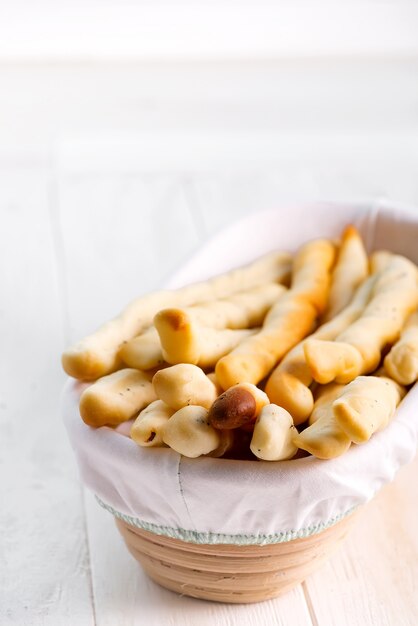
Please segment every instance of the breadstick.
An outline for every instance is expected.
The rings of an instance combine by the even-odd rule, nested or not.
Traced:
[[[389,353],[386,357],[384,363],[386,370],[390,377],[402,385],[409,385],[418,380],[418,313],[413,313],[408,319],[398,342],[394,345]]]
[[[369,263],[370,265],[370,273],[373,274],[380,272],[387,267],[392,258],[393,258],[394,254],[388,251],[384,250],[374,251],[371,255]]]
[[[199,367],[191,364],[179,364],[158,371],[154,376],[152,381],[157,397],[163,401],[170,407],[176,411],[181,408],[188,405],[197,405],[202,406],[208,409],[213,403],[217,397],[218,393],[216,385],[209,379]]]
[[[238,293],[226,298],[180,309],[166,309],[157,314],[163,332],[166,327],[165,335],[176,336],[179,344],[186,340],[190,342],[190,338],[194,336],[193,343],[198,344],[201,333],[201,326],[222,329],[226,328],[235,329],[243,329],[253,327],[261,324],[267,312],[272,305],[286,290],[284,286],[274,283],[268,283],[243,292]],[[129,366],[145,370],[156,367],[165,361],[159,335],[155,327],[151,327],[140,335],[122,345],[119,354],[124,363]],[[241,341],[238,334],[227,333],[220,337],[225,344],[225,351],[214,352],[211,360],[213,364]],[[177,358],[173,357],[167,361],[171,363],[188,362],[198,364],[200,359]],[[194,331],[186,331],[186,319]],[[210,345],[219,338],[207,337]],[[168,339],[168,345],[172,345],[172,341]],[[163,324],[164,313],[167,319]],[[184,323],[179,322],[184,319]]]
[[[351,444],[351,439],[342,429],[338,424],[333,413],[333,401],[344,391],[345,385],[333,385],[323,392],[322,399],[318,399],[316,406],[317,413],[311,425],[300,433],[296,432],[293,438],[293,443],[300,449],[305,450],[320,459],[331,459],[342,455],[348,450]]]
[[[165,309],[157,314],[154,319],[154,323],[159,335],[164,360],[171,364],[184,363],[191,363],[204,368],[213,367],[221,357],[228,353],[241,342],[255,333],[256,329],[215,329],[194,324],[189,315],[181,309]]]
[[[123,369],[101,378],[86,389],[80,397],[80,414],[85,423],[91,426],[97,427],[106,425],[115,426],[134,417],[140,411],[156,399],[156,395],[153,388],[150,374],[133,369]]]
[[[271,402],[284,408],[292,415],[295,425],[301,424],[308,418],[312,411],[314,402],[312,393],[309,387],[313,381],[311,372],[305,358],[304,349],[305,339],[289,351],[272,373],[267,382],[265,390]],[[338,315],[328,322],[320,326],[309,338],[332,340],[360,316],[367,303],[377,276],[371,276],[358,287],[350,303]]]
[[[247,383],[241,383],[230,388],[218,397],[210,408],[208,418],[210,422],[215,428],[222,429],[234,429],[245,425],[254,423],[261,411],[263,407],[269,404],[268,396],[261,390],[254,385]]]
[[[226,328],[237,329],[248,328],[260,325],[270,307],[287,289],[275,283],[269,283],[230,296],[230,297],[180,309],[165,309],[157,314],[164,337],[173,335],[173,340],[165,339],[169,346],[176,345],[175,337],[179,344],[192,339],[194,344],[198,344],[201,334],[201,326],[221,329]],[[141,334],[122,345],[119,354],[124,363],[130,367],[146,370],[157,366],[164,362],[164,358],[159,335],[156,329],[152,326]],[[214,365],[219,358],[234,348],[240,340],[239,335],[227,333],[220,337],[225,344],[225,351],[219,351],[214,353],[211,360]],[[188,358],[176,357],[172,355],[168,363],[192,363],[199,364],[199,358]],[[207,337],[211,346],[219,337]],[[193,328],[192,332],[186,329],[187,323]]]
[[[360,444],[368,441],[373,433],[385,427],[394,414],[397,406],[405,394],[405,390],[390,378],[374,376],[359,376],[347,385],[340,396],[334,401],[332,406],[335,419],[338,425],[354,443]]]
[[[273,252],[262,257],[247,266],[235,269],[206,281],[190,285],[174,291],[158,291],[141,297],[130,303],[120,315],[102,326],[98,330],[65,351],[62,356],[62,366],[69,375],[82,380],[94,380],[117,369],[121,364],[119,350],[124,341],[128,341],[139,334],[152,324],[153,317],[161,309],[170,306],[180,307],[224,297],[234,293],[255,287],[261,283],[272,282],[284,282],[290,273],[291,256],[283,252]]]
[[[381,271],[375,283],[370,301],[359,318],[336,338],[335,342],[314,339],[308,339],[304,345],[305,357],[314,379],[322,385],[335,380],[341,383],[348,383],[359,375],[375,370],[379,363],[382,349],[388,344],[396,341],[407,317],[418,306],[417,267],[405,257],[394,255],[387,266]]]
[[[182,311],[188,315],[194,323],[213,328],[220,329],[228,328],[235,329],[241,329],[259,326],[270,308],[286,291],[285,286],[275,283],[268,283],[213,301],[208,301],[202,304],[183,308]]]
[[[263,460],[272,461],[287,460],[293,457],[297,453],[297,448],[292,441],[295,429],[291,415],[284,409],[273,404],[269,404],[262,409],[256,421],[252,438],[250,448],[254,455]]]
[[[217,396],[221,394],[223,391],[217,380],[215,372],[211,372],[206,374],[207,378],[214,384],[216,388]]]
[[[310,332],[317,317],[325,309],[330,283],[330,273],[335,256],[335,248],[329,240],[316,240],[304,245],[298,252],[294,260],[291,289],[281,297],[268,313],[260,332],[239,344],[234,350],[218,361],[215,369],[217,377],[222,387],[226,389],[237,383],[248,382],[256,384],[263,379],[283,356],[297,343]]]
[[[146,370],[152,369],[164,363],[164,358],[162,352],[159,336],[155,326],[151,326],[139,335],[131,340],[123,344],[119,351],[119,355],[122,360],[127,366],[139,369]]]
[[[315,393],[315,400],[312,412],[309,417],[309,425],[311,425],[317,421],[322,417],[330,413],[333,414],[332,405],[333,401],[339,397],[344,389],[345,385],[333,382],[326,385],[320,386],[317,389]]]
[[[162,431],[169,418],[173,415],[174,411],[160,400],[156,400],[140,412],[130,430],[130,437],[139,445],[143,447],[153,447],[164,446],[162,435]]]
[[[328,305],[322,320],[325,322],[330,320],[343,309],[347,306],[360,283],[367,277],[369,268],[369,263],[367,254],[362,240],[355,226],[349,225],[344,230],[336,264],[332,276]]]
[[[211,457],[218,458],[225,456],[224,455],[232,449],[235,444],[235,438],[236,430],[218,430],[219,436],[219,443],[217,447],[207,455]]]
[[[188,457],[193,458],[210,453],[218,448],[220,444],[220,434],[210,424],[207,417],[209,412],[203,407],[194,405],[186,406],[174,413],[164,426],[162,433],[163,442],[179,453]]]
[[[338,425],[333,414],[329,413],[326,417],[322,417],[313,424],[298,434],[293,437],[293,442],[298,448],[306,451],[320,459],[331,459],[342,455],[348,450],[351,444],[351,440]]]

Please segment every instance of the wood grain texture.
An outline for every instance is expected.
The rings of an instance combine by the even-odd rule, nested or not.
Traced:
[[[64,342],[61,304],[50,219],[49,172],[39,170],[22,172],[13,170],[0,171],[0,213],[3,218],[0,230],[1,304],[0,320],[1,344],[0,375],[0,482],[1,492],[0,525],[1,547],[0,588],[0,624],[42,624],[54,626],[72,623],[83,626],[93,624],[92,600],[90,592],[90,570],[78,473],[59,418],[59,396],[64,377],[59,369],[59,354]]]
[[[366,624],[378,624],[384,626],[415,626],[418,613],[418,540],[416,531],[418,520],[418,492],[416,476],[418,468],[418,455],[414,462],[400,471],[394,482],[386,486],[365,509],[351,535],[346,541],[345,548],[334,556],[321,571],[311,576],[305,583],[305,589],[313,607],[318,624],[325,626],[358,626]]]

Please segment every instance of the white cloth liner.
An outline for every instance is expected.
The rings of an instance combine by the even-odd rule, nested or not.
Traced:
[[[157,533],[197,543],[265,544],[286,541],[316,533],[336,522],[357,507],[368,502],[383,485],[391,481],[400,467],[414,459],[418,439],[418,384],[407,394],[390,425],[383,431],[374,435],[367,444],[351,447],[347,453],[336,459],[325,461],[310,457],[284,462],[241,461],[209,458],[188,459],[167,448],[141,449],[130,439],[107,427],[93,429],[85,425],[78,413],[78,399],[84,384],[68,380],[61,399],[65,424],[76,455],[84,483],[94,492],[104,507],[130,523]],[[306,240],[320,236],[337,237],[346,223],[353,222],[359,227],[370,250],[385,248],[402,253],[418,263],[418,215],[395,209],[366,205],[320,204],[258,213],[232,225],[204,246],[171,280],[167,287],[175,287],[209,276],[250,260],[271,249],[293,249]]]

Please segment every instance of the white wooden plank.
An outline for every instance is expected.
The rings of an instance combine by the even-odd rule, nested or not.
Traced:
[[[305,588],[311,601],[318,624],[322,626],[375,626],[416,626],[418,611],[418,539],[416,530],[418,526],[418,490],[416,478],[418,467],[418,456],[414,462],[401,470],[393,483],[383,489],[373,502],[369,503],[359,518],[357,525],[339,553],[319,571],[306,581]]]
[[[112,626],[117,622],[121,626],[199,626],[249,626],[271,624],[277,626],[313,626],[300,585],[278,599],[252,605],[231,605],[212,603],[177,595],[160,587],[148,579],[140,566],[128,552],[115,526],[112,516],[101,509],[91,494],[88,494],[87,501],[90,540],[94,579],[94,591],[96,602],[96,617],[98,626]]]
[[[3,218],[0,233],[1,303],[0,321],[1,347],[0,372],[0,467],[1,506],[0,513],[1,556],[0,579],[0,624],[93,625],[88,555],[80,488],[72,452],[69,448],[59,414],[59,396],[64,377],[60,370],[59,355],[64,343],[62,313],[50,222],[49,189],[50,173],[43,171],[1,170],[0,175],[0,212]]]
[[[63,172],[60,177],[58,193],[60,208],[60,218],[66,262],[71,334],[72,340],[80,338],[117,313],[132,299],[143,293],[157,288],[163,279],[198,245],[200,241],[195,221],[187,205],[181,182],[178,178],[170,176],[113,175],[67,175]]]

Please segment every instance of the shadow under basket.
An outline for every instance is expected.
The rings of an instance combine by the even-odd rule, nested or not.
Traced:
[[[191,543],[159,535],[133,526],[117,518],[116,524],[131,554],[139,561],[147,575],[159,585],[183,595],[213,601],[229,603],[251,603],[263,601],[276,597],[300,583],[326,561],[344,540],[358,514],[352,513],[322,532],[305,538],[295,539],[287,542],[267,545],[199,544]]]

